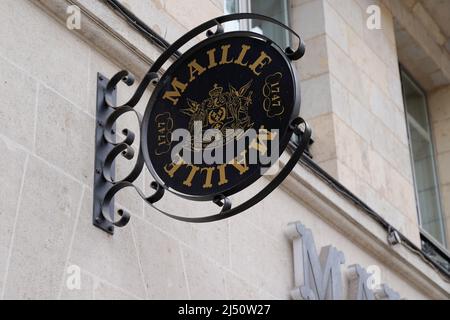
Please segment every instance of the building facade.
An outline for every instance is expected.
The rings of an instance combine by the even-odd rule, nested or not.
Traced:
[[[450,295],[450,27],[450,2],[443,0],[301,0],[281,1],[241,0],[119,0],[1,0],[0,5],[0,71],[0,142],[2,146],[0,178],[0,297],[7,299],[342,299],[398,298],[415,299],[448,299]],[[138,77],[135,85],[118,87],[118,100],[125,103],[132,95],[142,77],[163,50],[160,37],[171,43],[202,22],[234,11],[266,14],[286,23],[301,36],[306,45],[306,55],[296,64],[302,95],[300,115],[312,125],[314,142],[310,147],[308,159],[301,161],[282,185],[265,200],[243,214],[224,221],[204,224],[190,224],[171,220],[146,205],[133,189],[121,191],[115,201],[132,213],[130,224],[110,236],[92,225],[97,80],[99,73],[108,78],[125,68]],[[170,196],[160,202],[163,208],[192,217],[217,210],[214,205],[188,202]],[[281,45],[290,45],[292,39],[273,26],[245,21],[228,25],[224,29],[248,29],[268,35]],[[265,177],[232,199],[239,203],[267,183]],[[131,12],[147,25],[152,33],[142,31],[125,18]],[[151,175],[145,171],[136,182],[143,191],[150,192]],[[125,175],[134,162],[124,159],[117,162],[117,176]],[[127,115],[118,124],[140,131],[135,118]],[[136,108],[143,113],[152,92],[151,85]],[[311,280],[311,275],[320,280],[320,285]]]

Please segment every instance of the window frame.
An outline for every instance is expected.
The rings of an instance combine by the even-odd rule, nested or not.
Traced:
[[[238,13],[253,13],[251,9],[251,0],[232,0],[236,2],[236,8],[238,9]],[[289,28],[292,20],[291,13],[290,7],[291,9],[291,0],[286,0],[282,0],[283,2],[285,1],[286,5],[285,12],[287,26],[288,24]],[[239,30],[250,30],[250,21],[245,19],[239,21]],[[284,29],[285,35],[286,47],[291,46],[292,42],[292,36],[290,32]],[[226,0],[223,0],[224,4]],[[273,0],[275,1],[279,1],[281,0]],[[225,9],[225,4],[224,7]],[[281,48],[284,49],[286,48]]]
[[[435,144],[433,130],[430,121],[430,116],[428,102],[428,95],[426,90],[418,83],[407,69],[401,64],[399,64],[400,81],[402,82],[402,74],[406,77],[409,82],[422,94],[424,98],[426,119],[429,129],[430,140],[432,155],[432,165],[434,178],[436,182],[437,198],[437,204],[439,209],[440,219],[440,228],[446,243],[440,243],[439,240],[426,231],[422,226],[422,216],[419,201],[418,189],[416,182],[416,177],[411,140],[411,135],[409,125],[410,121],[409,118],[413,118],[408,114],[405,98],[404,86],[401,82],[402,95],[408,142],[414,189],[416,204],[416,209],[418,218],[420,235],[442,251],[449,257],[450,255],[450,251],[448,251],[449,244],[449,240],[446,230],[444,215],[442,204],[440,185],[440,182],[436,160]]]

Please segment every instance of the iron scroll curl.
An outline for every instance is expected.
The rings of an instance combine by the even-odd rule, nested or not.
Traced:
[[[301,118],[292,118],[282,143],[287,145],[292,135],[297,136],[299,143],[282,169],[269,183],[254,196],[233,208],[230,200],[225,196],[218,194],[212,201],[221,208],[220,212],[202,217],[189,217],[176,215],[165,211],[155,204],[164,197],[167,187],[159,182],[153,181],[150,186],[155,191],[150,195],[145,195],[143,191],[133,183],[139,176],[145,165],[141,142],[135,151],[133,146],[137,134],[128,129],[122,130],[123,138],[116,142],[115,123],[123,115],[130,112],[135,113],[142,135],[143,116],[134,109],[151,83],[157,85],[160,78],[160,71],[164,64],[171,59],[180,48],[194,38],[206,31],[208,38],[225,33],[222,24],[233,20],[251,19],[268,21],[285,29],[298,39],[298,47],[294,49],[288,47],[283,52],[288,59],[293,61],[301,58],[305,52],[305,46],[299,35],[289,27],[272,18],[252,13],[238,13],[219,17],[210,20],[194,28],[176,41],[164,51],[152,65],[129,100],[118,107],[115,103],[114,95],[118,85],[122,82],[129,86],[134,85],[135,79],[127,70],[119,71],[105,86],[103,103],[105,108],[111,110],[107,117],[97,120],[103,131],[103,141],[111,147],[103,159],[101,168],[96,168],[96,174],[100,174],[108,189],[101,195],[100,206],[100,213],[94,213],[94,224],[99,226],[101,221],[107,221],[109,225],[107,232],[113,233],[113,226],[122,227],[129,222],[131,214],[124,209],[113,210],[114,196],[123,188],[134,188],[139,196],[150,206],[160,213],[176,220],[192,223],[203,223],[226,219],[245,211],[261,201],[280,185],[289,174],[301,157],[309,143],[311,135],[311,127]],[[118,181],[114,180],[114,164],[119,155],[130,161],[136,158],[136,162],[126,177]],[[115,212],[121,218],[114,220]],[[215,27],[215,31],[210,30]],[[271,40],[266,38],[267,42]]]

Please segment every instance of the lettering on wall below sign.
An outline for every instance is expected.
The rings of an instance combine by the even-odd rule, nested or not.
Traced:
[[[345,264],[345,258],[342,252],[331,246],[327,246],[322,248],[319,255],[317,252],[312,232],[299,222],[289,223],[287,233],[292,240],[293,244],[294,276],[295,288],[291,293],[292,298],[298,300],[302,299],[307,300],[341,300],[347,298],[353,300],[400,300],[400,295],[384,283],[374,290],[369,288],[369,283],[371,275],[364,268],[357,264],[349,266],[346,274],[348,293],[344,295],[344,287],[343,278],[341,272],[341,264]]]

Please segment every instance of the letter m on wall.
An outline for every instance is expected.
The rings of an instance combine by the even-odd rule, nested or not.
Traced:
[[[288,235],[293,241],[294,276],[295,284],[295,289],[290,293],[294,299],[321,300],[334,300],[343,299],[343,292],[341,270],[341,266],[345,261],[343,253],[332,246],[323,247],[320,252],[320,257],[317,253],[313,236],[311,230],[306,228],[299,221],[288,225]]]

